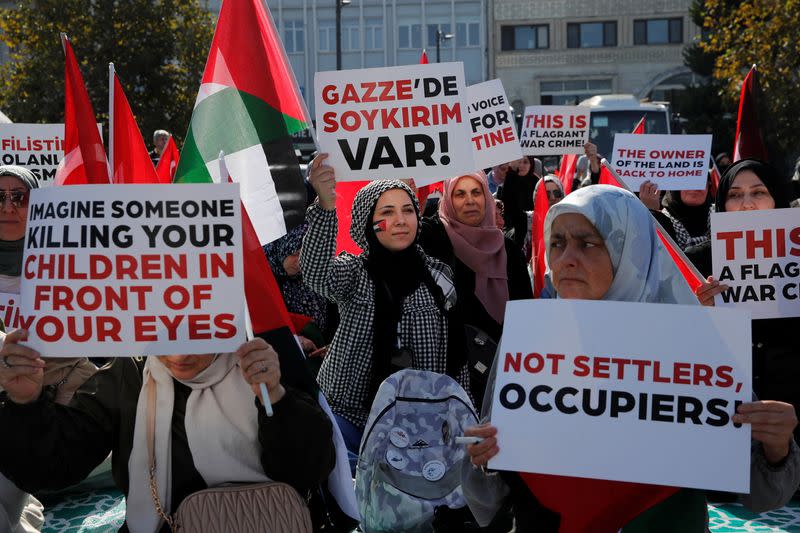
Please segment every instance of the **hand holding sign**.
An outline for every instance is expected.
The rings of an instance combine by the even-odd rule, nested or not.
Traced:
[[[328,157],[328,153],[321,153],[315,157],[310,166],[309,181],[317,194],[319,199],[319,203],[322,208],[329,211],[335,210],[336,206],[335,181],[335,173],[333,167],[323,164]]]
[[[776,464],[783,460],[788,455],[793,432],[798,422],[793,405],[787,403],[767,400],[741,404],[733,418],[735,423],[751,424],[751,434],[753,439],[762,443],[766,459],[772,464]]]
[[[38,352],[18,343],[27,340],[28,334],[26,330],[18,329],[5,337],[0,354],[0,388],[6,391],[7,395],[14,403],[23,404],[35,401],[41,394],[43,383],[43,371],[45,364]]]
[[[499,448],[497,444],[497,429],[489,423],[485,423],[477,426],[469,427],[465,429],[465,436],[470,437],[477,437],[483,439],[480,443],[467,445],[467,452],[473,465],[478,466],[485,467],[490,459],[497,455]]]
[[[245,379],[250,385],[256,397],[260,398],[260,384],[265,384],[269,391],[269,401],[274,404],[282,399],[286,391],[280,383],[281,372],[277,352],[261,338],[255,338],[240,346],[235,353]]]
[[[706,282],[704,282],[696,289],[695,294],[701,305],[713,307],[714,305],[714,297],[723,292],[729,288],[727,285],[721,284],[711,276],[709,276]]]

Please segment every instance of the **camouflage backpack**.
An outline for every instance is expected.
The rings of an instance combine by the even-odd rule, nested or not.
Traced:
[[[462,435],[466,427],[477,424],[477,417],[468,395],[458,383],[448,376],[427,371],[404,369],[391,375],[380,385],[372,407],[361,443],[356,475],[356,495],[362,520],[361,527],[365,533],[408,532],[431,532],[435,509],[440,506],[458,508],[466,506],[461,487],[461,464],[466,458],[465,446],[455,444],[455,437]]]

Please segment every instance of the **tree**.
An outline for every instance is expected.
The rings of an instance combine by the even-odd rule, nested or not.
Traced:
[[[11,60],[0,69],[0,108],[13,120],[19,122],[62,122],[64,113],[64,58],[59,38],[59,32],[66,32],[71,40],[99,121],[108,122],[108,62],[113,62],[146,140],[155,129],[168,129],[179,139],[186,133],[213,32],[213,17],[199,5],[198,0],[20,0],[15,7],[0,10],[0,37],[10,48]]]
[[[774,164],[788,173],[791,162],[799,154],[797,118],[800,114],[800,24],[800,0],[703,0],[703,26],[708,35],[701,44],[703,50],[714,55],[713,77],[721,86],[724,95],[729,101],[738,102],[742,79],[753,64],[757,64],[761,89],[760,99],[762,131]]]

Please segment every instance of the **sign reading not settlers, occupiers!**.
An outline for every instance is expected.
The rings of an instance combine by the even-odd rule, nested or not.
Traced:
[[[89,185],[32,190],[23,261],[19,325],[30,331],[28,344],[46,356],[113,356],[215,353],[235,350],[244,338],[243,321],[244,301],[239,184],[196,184],[192,185]]]
[[[434,65],[422,65],[327,72],[318,72],[315,77],[317,128],[321,151],[330,155],[327,163],[334,168],[337,180],[350,181],[386,178],[441,178],[475,171],[467,112],[463,68],[462,63],[441,63]]]

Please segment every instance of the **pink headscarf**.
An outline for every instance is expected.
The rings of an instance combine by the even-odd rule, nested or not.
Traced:
[[[483,171],[450,179],[445,182],[443,196],[439,203],[438,213],[453,247],[456,257],[475,273],[475,295],[492,318],[499,323],[503,324],[505,304],[509,299],[507,279],[507,260],[504,235],[495,225],[495,203],[489,191],[487,178]],[[478,181],[483,189],[485,202],[485,216],[480,226],[475,227],[464,224],[457,220],[452,200],[452,193],[457,183],[464,177],[469,177]]]

